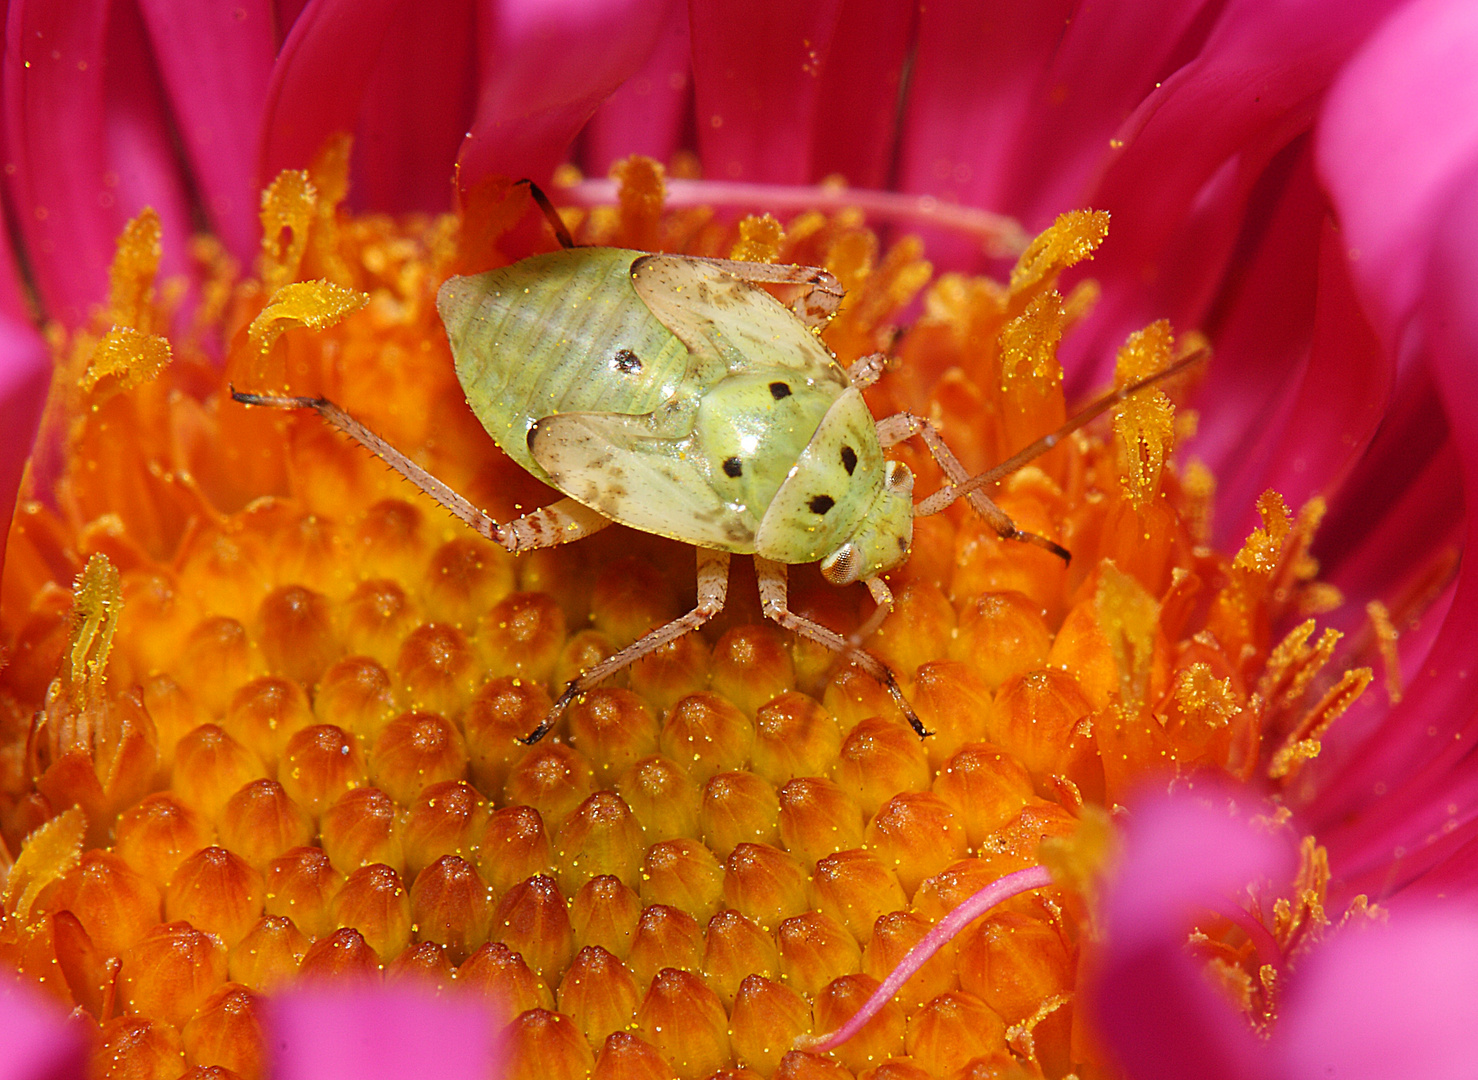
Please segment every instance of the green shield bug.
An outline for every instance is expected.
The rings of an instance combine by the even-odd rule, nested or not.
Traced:
[[[478,533],[514,553],[576,540],[615,522],[696,546],[697,604],[691,612],[655,629],[572,680],[525,743],[540,740],[574,698],[617,670],[713,618],[725,605],[730,554],[753,555],[763,612],[781,626],[847,655],[886,686],[917,733],[928,735],[887,667],[859,645],[890,610],[892,597],[880,575],[907,561],[915,516],[932,515],[964,496],[1001,537],[1035,543],[1068,560],[1068,552],[1048,539],[1023,531],[980,490],[1025,464],[1109,407],[1201,358],[1199,353],[1095,401],[1061,427],[985,473],[971,477],[927,419],[906,412],[875,421],[860,393],[884,371],[881,353],[842,367],[815,333],[834,315],[845,292],[825,269],[576,246],[544,193],[529,185],[562,247],[501,268],[444,282],[437,303],[468,405],[497,444],[523,468],[567,497],[507,523],[497,522],[326,399],[231,392],[242,404],[316,409],[325,420],[375,453]],[[866,583],[879,608],[849,639],[788,609],[787,566],[817,561],[832,584]],[[918,435],[950,483],[916,505],[909,469],[884,457],[884,449]],[[799,297],[787,307],[764,286],[787,286]]]

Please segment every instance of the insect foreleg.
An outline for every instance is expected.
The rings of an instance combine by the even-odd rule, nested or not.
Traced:
[[[314,409],[325,421],[378,456],[397,472],[481,535],[512,553],[569,542],[591,534],[609,525],[609,520],[568,497],[502,526],[487,514],[332,402],[322,398],[267,395],[234,391],[234,386],[231,390],[233,399],[243,404],[288,409]]]
[[[840,635],[821,625],[794,613],[788,607],[788,573],[786,565],[755,555],[754,563],[763,613],[782,627],[818,643],[856,663],[866,673],[884,685],[920,738],[932,734],[926,729],[901,691],[891,670],[872,654],[850,643]]]
[[[570,682],[537,728],[521,739],[524,744],[535,744],[552,728],[564,710],[575,698],[589,690],[603,679],[671,641],[700,627],[723,610],[726,600],[728,578],[729,556],[727,552],[703,548],[697,548],[697,602],[695,608],[687,614],[652,630],[634,642],[582,673]]]
[[[800,287],[799,295],[790,305],[791,310],[807,326],[817,328],[825,326],[835,314],[845,293],[845,289],[834,275],[822,268],[789,264],[772,264],[692,257],[691,261],[704,263],[748,283],[763,285],[788,285]]]
[[[865,622],[855,629],[846,639],[852,647],[858,647],[879,628],[893,609],[894,599],[891,591],[881,577],[865,578],[863,582],[867,587],[876,605],[874,610]]]
[[[875,384],[885,371],[887,358],[884,353],[877,352],[859,358],[846,369],[850,387],[861,390]]]
[[[944,490],[954,492],[971,478],[969,473],[948,446],[929,420],[910,413],[899,413],[877,422],[877,432],[880,445],[886,448],[915,435],[922,437],[926,447],[944,472],[950,483]],[[1067,562],[1072,558],[1067,550],[1049,539],[1018,528],[1009,516],[979,490],[972,489],[964,494],[970,504],[995,530],[1001,538],[1018,540],[1034,544],[1051,552]],[[932,496],[915,505],[915,516],[925,516],[938,512],[958,495],[952,495],[943,505],[935,506],[936,498]]]

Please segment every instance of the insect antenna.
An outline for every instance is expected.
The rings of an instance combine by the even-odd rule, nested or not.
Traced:
[[[567,250],[578,246],[565,225],[557,210],[542,189],[533,180],[525,178],[516,182],[514,186],[526,185],[531,196],[544,215],[561,247]]]
[[[947,484],[915,506],[915,516],[924,516],[940,512],[961,497],[1004,478],[1052,448],[1066,436],[1083,427],[1113,406],[1137,393],[1175,376],[1209,356],[1210,349],[1203,346],[1194,350],[1162,371],[1110,392],[1087,405],[1057,429],[1032,443],[1001,463],[964,481]],[[1069,554],[1056,544],[1030,533],[1018,532],[1016,538],[1034,542],[1066,558]]]

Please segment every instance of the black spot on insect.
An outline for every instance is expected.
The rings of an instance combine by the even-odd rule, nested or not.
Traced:
[[[857,455],[854,449],[849,446],[843,446],[841,450],[841,459],[845,469],[849,475],[853,475],[857,462]]]
[[[814,513],[820,515],[826,514],[835,504],[835,500],[831,497],[827,495],[815,495],[808,502],[809,509]]]
[[[743,471],[741,459],[736,456],[732,456],[724,460],[722,467],[725,474],[732,478],[737,478],[741,476]]]
[[[787,383],[780,381],[769,383],[769,390],[772,395],[773,399],[778,401],[784,399],[792,394],[792,389]]]
[[[629,349],[623,348],[616,352],[612,359],[612,365],[620,372],[624,374],[635,374],[640,372],[642,368],[642,361]]]

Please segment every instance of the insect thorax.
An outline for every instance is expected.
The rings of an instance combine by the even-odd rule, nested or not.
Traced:
[[[847,389],[836,398],[770,502],[756,538],[756,552],[769,559],[794,564],[817,561],[833,553],[865,525],[884,491],[885,463],[876,436],[874,421],[857,389]]]

